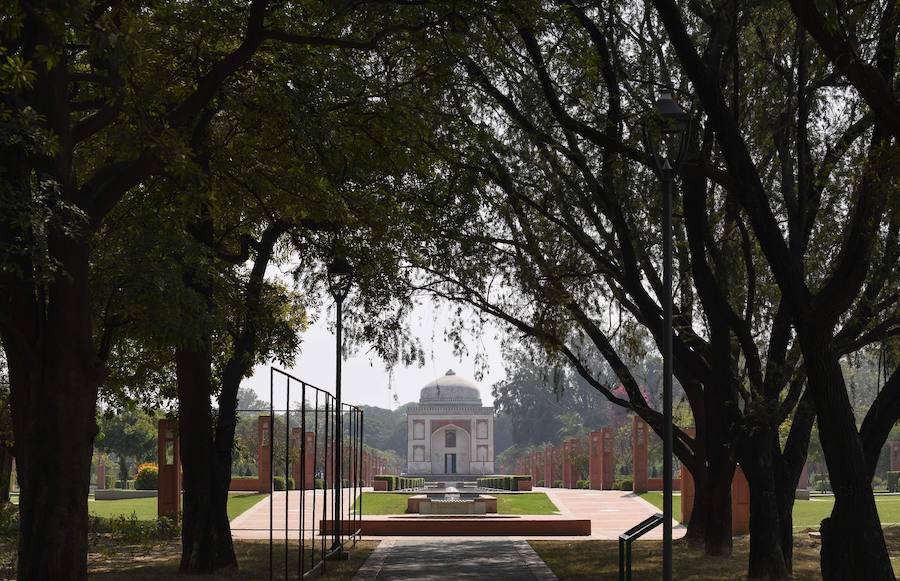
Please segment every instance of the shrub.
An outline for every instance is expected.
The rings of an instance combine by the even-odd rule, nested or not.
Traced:
[[[578,480],[576,484],[576,488],[581,489],[585,489],[589,488],[589,483],[587,480],[581,479],[583,480]]]
[[[325,484],[324,479],[320,478],[315,478],[315,480],[314,485],[316,489],[323,489],[325,488]]]
[[[542,479],[543,480],[539,480],[537,484],[538,487],[543,487],[545,483],[546,482]]]
[[[612,490],[621,490],[621,485],[620,481],[616,480],[614,480],[612,486]]]
[[[136,514],[132,513],[130,517],[120,516],[113,518],[107,518],[90,515],[88,524],[90,533],[101,534],[106,534],[116,539],[134,543],[152,540],[174,539],[180,536],[180,526],[177,521],[164,517],[160,517],[155,521],[144,521],[138,520]]]
[[[116,476],[113,474],[107,474],[106,477],[106,489],[113,489],[115,488],[117,483]]]
[[[278,491],[291,490],[296,490],[294,478],[289,476],[286,480],[284,476],[274,476],[273,482],[274,490]]]
[[[374,477],[374,481],[384,481],[388,484],[386,487],[387,491],[394,491],[399,489],[400,485],[400,479],[398,476],[390,475],[378,475]]]
[[[561,480],[555,480],[553,483],[553,488],[562,488],[563,486],[563,481]]]
[[[13,535],[17,533],[19,528],[19,512],[18,505],[10,503],[0,505],[0,533],[5,534]]]
[[[624,479],[620,481],[620,490],[627,491],[632,491],[633,489],[633,480],[631,479]]]
[[[159,474],[157,465],[152,463],[145,463],[138,466],[137,473],[134,482],[134,488],[138,490],[158,490],[158,484]]]
[[[889,492],[898,492],[900,487],[900,471],[888,471],[886,473],[887,487]]]

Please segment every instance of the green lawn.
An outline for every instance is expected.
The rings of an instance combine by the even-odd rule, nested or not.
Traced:
[[[639,494],[640,497],[654,505],[662,512],[662,504],[663,496],[661,491],[653,491]],[[681,500],[680,493],[676,492],[673,496],[673,512],[675,519],[680,521],[681,517]]]
[[[122,515],[129,517],[134,513],[138,520],[155,520],[157,516],[157,498],[144,498],[113,500],[103,500],[99,501],[89,498],[88,505],[89,512],[94,515],[107,518],[113,518]],[[233,494],[229,496],[228,507],[229,518],[232,520],[267,496],[266,494]]]
[[[495,495],[498,499],[498,514],[533,515],[548,515],[559,514],[557,507],[550,500],[545,493],[537,492],[526,494],[507,494],[499,493]],[[365,492],[362,499],[363,515],[381,515],[404,514],[406,510],[408,493],[399,493]]]
[[[539,493],[519,494],[497,494],[498,502],[498,514],[537,515],[549,515],[560,514],[557,508],[544,492]]]
[[[813,497],[810,501],[795,500],[793,512],[794,529],[818,528],[821,521],[831,513],[834,502],[833,496]],[[875,499],[881,520],[883,525],[900,525],[900,496],[878,495]],[[650,492],[639,495],[662,511],[662,492]],[[674,495],[673,500],[673,511],[676,519],[681,519],[681,508],[680,495]]]

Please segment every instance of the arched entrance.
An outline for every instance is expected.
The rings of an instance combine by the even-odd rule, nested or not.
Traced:
[[[471,457],[471,436],[465,429],[450,423],[433,432],[431,437],[432,467],[432,474],[469,474]]]

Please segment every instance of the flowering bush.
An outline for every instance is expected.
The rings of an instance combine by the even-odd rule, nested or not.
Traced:
[[[138,466],[134,484],[135,489],[142,490],[158,490],[158,468],[156,464],[150,463],[145,463]]]

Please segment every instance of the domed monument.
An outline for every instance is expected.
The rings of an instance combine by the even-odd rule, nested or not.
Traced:
[[[412,475],[443,475],[450,474],[471,475],[492,474],[494,470],[494,439],[493,408],[482,405],[479,389],[473,382],[458,375],[451,369],[444,375],[428,383],[421,389],[419,403],[408,408],[408,473]]]

